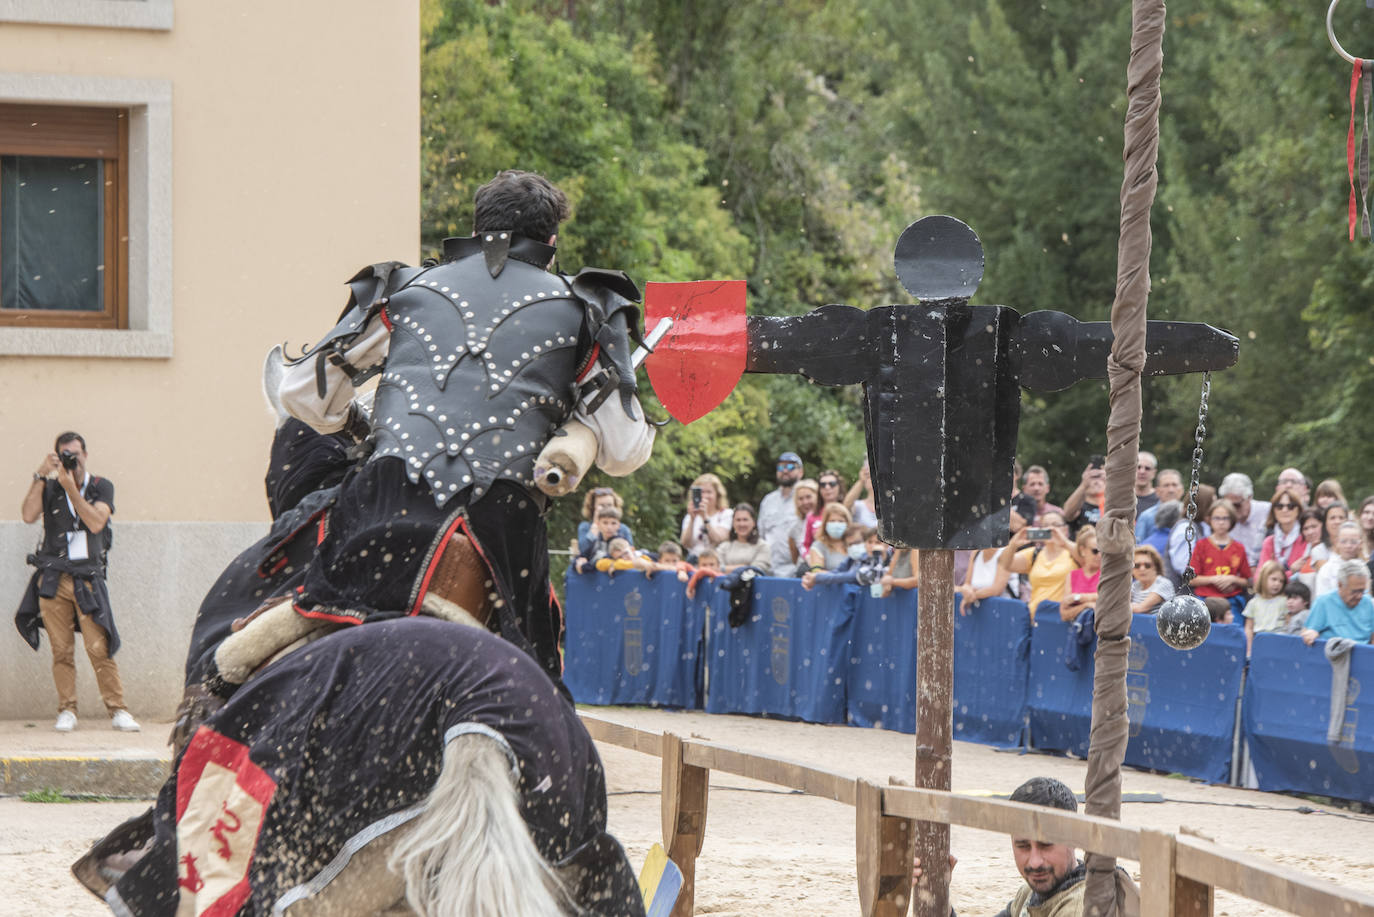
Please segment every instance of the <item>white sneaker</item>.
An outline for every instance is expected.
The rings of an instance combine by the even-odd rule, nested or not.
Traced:
[[[69,732],[75,729],[77,722],[77,717],[73,711],[61,711],[58,715],[54,727],[55,730],[61,732]]]
[[[111,716],[111,724],[114,729],[127,732],[136,732],[140,731],[140,726],[128,712],[127,710],[118,710]]]

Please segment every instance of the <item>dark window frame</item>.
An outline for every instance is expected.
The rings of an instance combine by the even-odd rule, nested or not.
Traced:
[[[129,111],[122,108],[38,104],[0,103],[0,155],[76,157],[101,160],[104,165],[105,185],[103,243],[104,271],[103,311],[48,309],[40,310],[0,309],[0,327],[29,327],[121,329],[129,328],[128,276],[129,272],[129,164],[128,143]]]

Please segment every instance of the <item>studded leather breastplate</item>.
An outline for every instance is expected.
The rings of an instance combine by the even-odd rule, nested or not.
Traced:
[[[410,480],[428,485],[439,507],[471,484],[474,502],[486,493],[494,479],[507,478],[533,489],[532,472],[537,454],[572,412],[585,307],[562,278],[512,257],[493,278],[479,251],[423,272],[390,297],[384,312],[392,328],[389,352],[378,387],[373,413],[374,458],[393,456],[404,460]]]

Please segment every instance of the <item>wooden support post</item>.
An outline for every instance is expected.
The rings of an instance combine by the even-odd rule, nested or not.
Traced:
[[[684,763],[681,737],[665,733],[662,740],[662,821],[663,843],[669,857],[682,871],[683,885],[671,917],[691,917],[694,907],[695,861],[703,846],[708,800],[709,770]]]
[[[922,550],[919,557],[920,571],[917,634],[916,750],[915,780],[917,788],[951,790],[953,661],[954,552],[947,550]],[[949,917],[949,868],[950,830],[948,824],[917,821],[917,852],[921,859],[923,874],[915,890],[913,913],[918,917]]]
[[[1210,886],[1179,875],[1176,868],[1177,846],[1175,835],[1143,828],[1140,833],[1141,897],[1140,917],[1212,917],[1214,893]]]
[[[914,822],[909,819],[884,814],[882,810],[882,787],[861,779],[856,782],[856,856],[859,897],[862,917],[905,917],[909,909],[911,897],[911,871],[914,852]]]

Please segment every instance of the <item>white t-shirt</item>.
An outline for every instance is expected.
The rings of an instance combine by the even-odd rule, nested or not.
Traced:
[[[733,522],[733,509],[726,507],[709,516],[701,516],[693,517],[690,513],[684,515],[681,527],[686,527],[691,519],[693,523],[688,536],[684,541],[683,549],[691,553],[699,553],[701,550],[714,547],[707,536],[707,522],[729,532]]]

